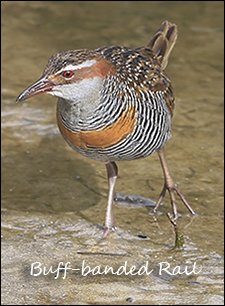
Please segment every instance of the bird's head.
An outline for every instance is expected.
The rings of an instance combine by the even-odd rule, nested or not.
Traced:
[[[84,49],[85,50],[75,50],[58,53],[51,58],[48,63],[41,78],[29,87],[19,95],[16,101],[20,102],[42,93],[47,93],[69,101],[76,101],[93,96],[101,90],[104,78],[110,73],[113,73],[114,66],[107,61],[97,52]]]

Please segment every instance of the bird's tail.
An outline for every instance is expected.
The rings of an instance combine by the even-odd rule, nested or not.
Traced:
[[[161,63],[163,69],[165,69],[167,65],[169,56],[177,39],[178,33],[176,24],[171,23],[167,21],[164,21],[151,40],[147,46],[149,48],[156,54],[157,58]]]

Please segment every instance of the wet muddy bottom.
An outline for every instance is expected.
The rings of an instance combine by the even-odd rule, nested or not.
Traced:
[[[223,221],[223,130],[223,2],[144,2],[140,1],[102,2],[88,2],[2,1],[2,255],[2,303],[17,305],[88,305],[99,304],[124,305],[132,303],[138,305],[157,304],[197,304],[220,305],[224,303],[223,296]],[[103,240],[102,235],[108,188],[104,164],[87,159],[74,152],[63,140],[56,125],[55,112],[56,99],[47,95],[38,97],[23,103],[15,104],[15,99],[23,90],[40,77],[49,58],[57,52],[70,49],[87,48],[92,49],[106,45],[124,45],[136,47],[146,44],[163,20],[175,22],[178,26],[179,36],[166,71],[172,81],[176,96],[176,104],[171,138],[166,146],[167,158],[173,176],[198,216],[193,218],[178,199],[178,226],[184,240],[183,250],[173,250],[175,243],[174,229],[166,214],[172,210],[167,194],[157,214],[151,215],[152,206],[157,200],[163,185],[163,175],[157,154],[138,161],[118,163],[119,176],[116,188],[117,195],[114,207],[114,215],[118,229]]]

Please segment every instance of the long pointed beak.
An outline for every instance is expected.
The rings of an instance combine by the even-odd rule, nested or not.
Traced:
[[[56,84],[49,80],[46,74],[44,74],[41,78],[32,85],[29,87],[18,96],[16,100],[18,102],[20,102],[30,98],[36,95],[47,92],[52,90],[55,85]]]

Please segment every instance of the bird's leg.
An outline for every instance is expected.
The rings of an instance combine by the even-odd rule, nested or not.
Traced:
[[[112,207],[113,209],[114,196],[115,186],[117,178],[118,171],[117,166],[115,162],[110,162],[106,164],[107,173],[108,177],[108,183],[109,187],[108,196],[108,201],[106,213],[105,218],[104,227],[104,231],[103,238],[105,238],[110,232],[115,230],[116,229],[113,216],[113,212]]]
[[[182,193],[173,179],[170,173],[167,163],[164,147],[160,149],[159,148],[158,153],[162,167],[165,179],[165,183],[163,189],[161,193],[158,201],[153,211],[156,212],[165,195],[166,191],[166,188],[168,191],[170,196],[173,213],[173,219],[176,220],[178,216],[175,195],[175,191],[188,209],[189,210],[191,214],[195,215],[194,211],[189,204]]]

